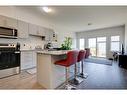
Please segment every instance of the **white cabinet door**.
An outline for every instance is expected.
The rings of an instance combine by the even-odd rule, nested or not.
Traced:
[[[38,26],[33,24],[29,24],[29,34],[33,35],[37,35],[38,27]]]
[[[38,29],[38,35],[42,36],[46,36],[45,35],[46,28],[39,26]]]
[[[18,24],[17,20],[12,18],[6,17],[6,22],[5,23],[7,27],[13,28],[17,29],[18,28]]]
[[[29,24],[29,34],[37,36],[45,36],[45,28],[43,27],[32,24]]]
[[[21,70],[23,70],[31,68],[36,67],[36,52],[32,51],[23,51],[25,52],[21,52]]]
[[[50,37],[50,41],[53,41],[53,36],[54,32],[50,30],[49,29]]]
[[[0,14],[0,26],[4,27],[13,28],[17,29],[17,20],[9,17],[1,16]]]
[[[28,23],[18,20],[18,37],[21,38],[28,38],[29,34],[28,33]]]
[[[6,23],[5,18],[5,17],[0,15],[0,26],[4,27],[5,25],[5,21]]]
[[[45,33],[45,41],[50,41],[50,33],[51,32],[47,31]]]

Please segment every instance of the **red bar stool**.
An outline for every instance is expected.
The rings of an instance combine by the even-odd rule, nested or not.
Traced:
[[[85,58],[86,51],[84,50],[80,50],[78,56],[77,62],[80,63],[78,62],[82,62],[82,70],[80,74],[78,76],[77,73],[77,65],[76,63],[74,68],[75,68],[74,78],[70,81],[72,83],[70,84],[77,85],[83,81],[82,77],[83,78],[84,78],[83,69],[83,62]],[[79,78],[80,77],[82,78]]]
[[[85,58],[89,58],[90,54],[90,48],[85,48],[86,51]]]
[[[66,89],[76,89],[76,88],[69,84],[68,80],[69,78],[69,67],[74,64],[76,64],[78,55],[78,51],[74,50],[73,51],[69,51],[67,54],[67,58],[63,60],[57,61],[54,63],[57,65],[64,66],[66,70],[66,78],[65,85],[66,83],[65,88]]]
[[[85,56],[86,58],[86,50],[80,50],[78,55],[78,59],[77,62],[80,63],[81,61],[81,72],[78,76],[82,78],[87,78],[88,76],[89,75],[85,73],[85,75],[83,69],[84,65],[83,67]]]

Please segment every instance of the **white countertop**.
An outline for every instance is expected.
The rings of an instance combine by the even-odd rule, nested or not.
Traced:
[[[32,50],[28,49],[23,49],[25,50],[19,50],[22,52],[34,51],[37,51],[33,49],[34,50],[30,49]]]
[[[62,50],[56,51],[58,50],[54,51],[42,50],[44,51],[37,51],[37,53],[47,54],[52,55],[61,55],[68,54],[66,53],[70,50]]]

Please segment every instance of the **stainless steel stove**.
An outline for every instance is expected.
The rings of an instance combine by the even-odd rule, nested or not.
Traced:
[[[18,74],[20,71],[20,44],[16,43],[18,44],[14,44],[10,43],[8,44],[2,43],[0,43],[0,78],[6,77],[11,75]]]

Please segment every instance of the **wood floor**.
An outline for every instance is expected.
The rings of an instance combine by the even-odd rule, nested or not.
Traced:
[[[85,81],[81,83],[81,84],[77,86],[77,89],[127,89],[127,70],[122,68],[118,67],[118,65],[119,64],[115,63],[114,62],[112,66],[100,64],[92,63],[85,63],[84,68],[85,72],[87,72],[89,76],[88,77],[88,78],[84,80]],[[22,72],[21,74],[12,76],[7,78],[0,79],[0,89],[45,89],[37,83],[36,78],[36,74],[31,74],[33,75],[26,73],[28,72]]]
[[[23,72],[20,74],[16,75],[1,79],[0,80],[0,89],[45,89],[43,87],[39,85],[36,81],[36,74],[31,74],[33,75],[26,73],[28,72]]]
[[[120,68],[118,65],[119,64],[115,62],[115,63],[112,64],[112,66],[99,64],[93,63],[86,63],[84,69],[85,67],[85,72],[87,72],[89,76],[88,77],[88,78],[84,80],[86,81],[84,81],[76,88],[81,89],[127,89],[127,69]]]

